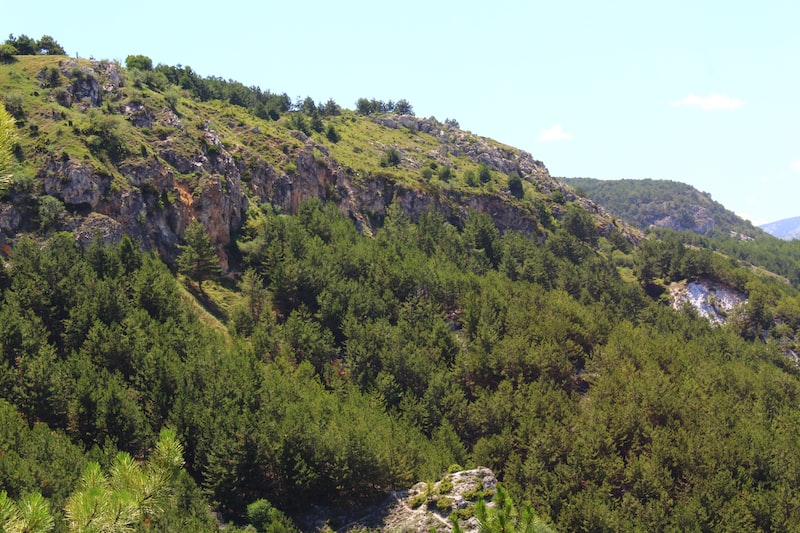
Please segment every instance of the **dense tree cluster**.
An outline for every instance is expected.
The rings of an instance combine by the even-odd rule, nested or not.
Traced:
[[[44,35],[37,40],[22,34],[16,37],[11,33],[8,38],[0,47],[0,60],[5,61],[11,56],[16,55],[66,55],[64,48],[49,35]]]
[[[258,531],[292,529],[290,520],[308,501],[348,507],[420,480],[437,478],[452,464],[490,466],[519,503],[519,524],[542,516],[540,528],[567,531],[757,530],[790,531],[800,527],[797,487],[800,477],[799,373],[789,356],[799,350],[800,298],[790,283],[756,273],[749,263],[766,267],[797,282],[800,248],[770,240],[747,242],[659,231],[635,248],[617,230],[601,237],[591,215],[557,194],[552,212],[540,200],[541,225],[530,235],[498,231],[488,214],[470,213],[455,225],[434,211],[410,220],[394,204],[373,236],[364,236],[335,206],[309,200],[291,217],[267,205],[251,208],[230,261],[242,276],[223,285],[210,282],[218,274],[215,252],[199,222],[188,229],[178,271],[224,295],[214,317],[202,311],[163,263],[125,237],[117,244],[80,247],[71,234],[55,233],[68,213],[59,199],[42,200],[31,218],[48,232],[40,242],[23,236],[0,265],[0,481],[8,506],[48,507],[58,530],[71,497],[90,485],[80,477],[92,463],[96,494],[104,494],[119,458],[149,458],[166,426],[183,445],[186,472],[175,474],[173,494],[178,503],[152,519],[154,530],[214,531],[208,507]],[[155,66],[143,55],[126,60],[133,82],[169,90],[174,83],[198,99],[223,99],[310,135],[322,132],[334,144],[340,137],[329,118],[341,112],[337,104],[271,94],[218,78],[201,78],[188,67]],[[674,312],[658,298],[670,282],[703,277],[722,281],[746,293],[750,300],[720,328],[689,313]],[[91,137],[92,153],[120,157],[126,149],[118,121],[89,110],[75,128]],[[457,171],[467,184],[478,188],[499,178],[483,165]],[[364,100],[360,113],[412,112],[410,104]],[[385,166],[402,166],[407,153],[386,143]],[[518,175],[511,174],[507,186],[515,198],[530,196]],[[444,181],[455,178],[455,166],[423,166]],[[499,513],[485,511],[484,520],[499,523],[516,514],[501,505]]]
[[[396,102],[391,100],[386,101],[375,99],[359,98],[356,102],[356,111],[363,115],[371,115],[377,113],[392,113],[414,115],[413,106],[407,100],[403,99]]]
[[[202,101],[219,100],[245,108],[258,117],[276,120],[293,106],[291,100],[285,93],[278,94],[253,86],[249,87],[239,82],[212,76],[204,77],[195,72],[190,66],[171,66],[160,64],[153,69],[153,74],[162,75],[165,82],[178,86],[187,91],[194,97]],[[151,80],[158,84],[158,78],[151,76]]]
[[[201,510],[209,504],[244,522],[275,515],[276,524],[286,524],[272,506],[296,514],[308,500],[346,506],[422,479],[436,479],[451,463],[491,466],[514,495],[559,530],[767,529],[788,531],[800,524],[793,488],[800,478],[799,421],[800,376],[775,342],[749,341],[737,325],[719,328],[651,301],[637,285],[625,282],[595,248],[610,245],[590,230],[579,211],[566,216],[543,243],[512,231],[501,236],[487,215],[472,214],[457,229],[432,212],[413,223],[393,208],[375,237],[365,237],[334,207],[308,201],[295,216],[280,215],[268,207],[252,210],[239,245],[245,270],[228,317],[228,332],[209,327],[181,297],[175,278],[155,257],[140,253],[129,239],[110,247],[96,243],[82,251],[68,234],[54,234],[43,246],[23,237],[1,277],[0,340],[4,454],[0,459],[0,482],[14,501],[40,490],[57,517],[89,460],[108,467],[119,450],[141,457],[153,446],[161,427],[172,427],[183,444],[188,474],[175,488],[182,504],[158,519],[200,530],[213,528]],[[634,259],[641,276],[684,276],[695,263],[681,243],[653,241]],[[800,306],[794,294],[784,292],[777,308],[767,299],[747,310],[752,316],[781,308],[786,324]],[[752,295],[767,291],[732,265],[709,261],[704,274],[739,275]]]

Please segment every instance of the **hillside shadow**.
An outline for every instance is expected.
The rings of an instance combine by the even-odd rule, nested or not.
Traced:
[[[218,321],[223,324],[227,321],[228,317],[226,312],[206,291],[203,287],[194,282],[190,281],[185,285],[187,290],[201,307]]]

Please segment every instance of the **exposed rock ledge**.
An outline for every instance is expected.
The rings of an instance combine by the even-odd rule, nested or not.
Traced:
[[[475,503],[480,495],[484,496],[487,506],[492,507],[491,497],[494,493],[497,483],[496,475],[487,467],[479,467],[474,469],[456,472],[445,476],[442,480],[435,482],[419,482],[408,490],[394,491],[380,504],[368,509],[362,509],[358,516],[331,516],[326,510],[318,508],[301,520],[301,529],[308,531],[317,531],[326,527],[341,531],[361,530],[365,528],[386,532],[431,532],[448,533],[452,531],[451,514],[456,512],[461,514],[460,526],[465,533],[475,533],[480,529],[477,520],[472,514]]]
[[[701,316],[706,317],[713,325],[721,325],[726,323],[728,314],[736,307],[747,302],[746,295],[724,284],[705,279],[691,281],[684,281],[672,284],[669,289],[673,308],[679,310],[688,304]]]

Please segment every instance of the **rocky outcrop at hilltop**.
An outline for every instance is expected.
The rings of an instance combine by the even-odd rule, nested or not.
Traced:
[[[275,204],[285,213],[295,213],[308,198],[334,202],[367,235],[375,232],[394,203],[413,221],[433,209],[451,223],[461,227],[470,212],[487,213],[501,231],[515,230],[531,236],[543,236],[544,226],[564,216],[566,203],[573,201],[594,214],[602,236],[611,231],[611,218],[596,204],[575,195],[571,189],[551,177],[543,163],[526,153],[431,119],[400,114],[350,120],[372,120],[387,128],[426,133],[437,141],[403,160],[401,172],[376,172],[346,167],[334,158],[326,145],[298,132],[281,128],[265,133],[231,111],[214,106],[202,107],[196,102],[150,90],[145,85],[158,78],[140,73],[128,83],[125,71],[114,62],[66,59],[42,69],[37,78],[42,98],[58,110],[35,118],[57,131],[63,145],[42,134],[28,158],[35,163],[36,184],[25,193],[14,193],[0,204],[0,246],[12,241],[19,232],[40,230],[38,208],[42,193],[63,201],[68,216],[55,229],[73,230],[80,241],[87,241],[91,231],[110,241],[126,233],[170,263],[176,259],[185,228],[193,218],[202,221],[218,251],[223,270],[228,270],[229,247],[244,221],[250,202]],[[498,183],[485,187],[464,187],[420,177],[422,161],[449,167],[466,158],[469,166],[482,162],[498,176]],[[502,175],[518,177],[537,198],[535,202],[520,199],[502,182]],[[28,129],[36,134],[39,127],[31,114]]]

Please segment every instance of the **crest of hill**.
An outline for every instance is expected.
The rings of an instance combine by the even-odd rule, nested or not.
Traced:
[[[635,241],[635,229],[616,225],[603,209],[551,177],[545,165],[529,153],[459,129],[454,122],[416,117],[407,101],[402,109],[406,114],[384,113],[384,108],[350,111],[331,101],[318,105],[310,99],[294,104],[286,97],[217,78],[200,78],[188,67],[168,67],[137,60],[126,68],[115,62],[40,55],[18,57],[0,66],[0,89],[6,108],[15,116],[18,136],[13,185],[0,195],[0,246],[11,242],[16,234],[67,229],[88,240],[98,233],[111,242],[126,233],[171,263],[190,220],[198,219],[205,225],[227,271],[229,246],[246,221],[248,208],[268,202],[285,213],[295,213],[303,201],[312,198],[335,202],[367,235],[380,225],[390,205],[397,205],[412,221],[431,209],[440,211],[448,221],[460,226],[469,212],[487,213],[501,231],[510,230],[541,236],[557,225],[572,205],[588,212],[601,236],[616,231]],[[46,196],[64,207],[54,216],[39,209]]]
[[[640,179],[605,180],[588,178],[559,178],[564,182],[575,188],[576,192],[593,200],[615,215],[645,231],[652,227],[691,231],[705,236],[733,236],[745,239],[763,236],[764,232],[712,199],[710,195],[684,183],[668,180]]]
[[[784,219],[771,223],[760,225],[759,228],[776,237],[786,240],[791,240],[800,238],[800,217],[791,217],[793,218]]]

